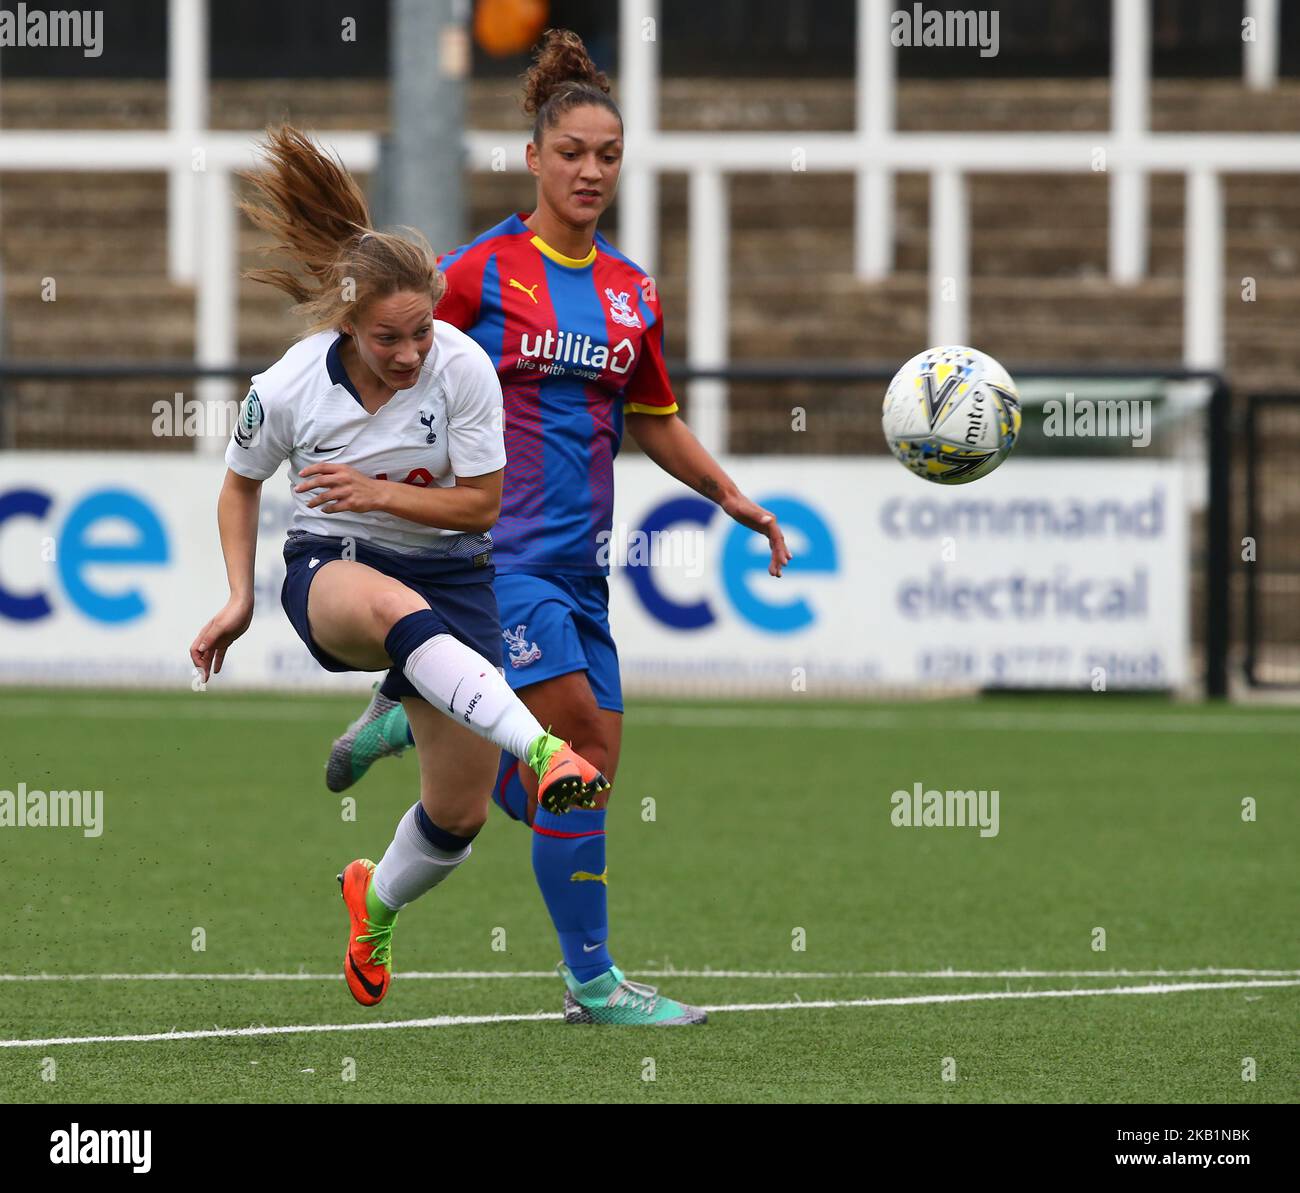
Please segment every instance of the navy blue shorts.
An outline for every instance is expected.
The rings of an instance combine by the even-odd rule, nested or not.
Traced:
[[[513,690],[576,671],[585,670],[598,708],[623,712],[619,659],[608,621],[608,582],[604,576],[573,576],[508,573],[497,576],[495,587],[501,618],[502,635],[510,651],[504,674]]]
[[[434,558],[399,554],[352,538],[352,558],[403,583],[424,598],[446,632],[483,656],[500,670],[502,662],[501,624],[492,582],[496,573],[487,550],[471,558]],[[345,539],[297,533],[287,539],[284,549],[286,572],[281,594],[282,605],[293,627],[317,662],[328,671],[343,672],[360,670],[330,655],[312,640],[308,618],[308,592],[321,564],[344,557]],[[389,698],[420,695],[399,668],[392,668],[382,686]]]

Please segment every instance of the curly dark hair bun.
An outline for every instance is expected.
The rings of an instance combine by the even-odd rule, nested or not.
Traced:
[[[534,62],[524,76],[523,110],[528,114],[536,116],[556,91],[566,83],[577,82],[592,86],[608,94],[610,89],[606,75],[597,69],[579,35],[572,30],[553,29],[546,30],[534,53]]]
[[[534,117],[534,141],[540,146],[543,130],[554,126],[561,114],[575,107],[591,104],[604,107],[621,120],[621,115],[610,96],[610,86],[607,76],[596,67],[579,35],[571,30],[551,28],[545,31],[535,51],[533,64],[524,75],[522,104],[524,112]]]

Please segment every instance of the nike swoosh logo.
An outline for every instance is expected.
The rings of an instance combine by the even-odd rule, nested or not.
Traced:
[[[589,953],[598,950],[605,942],[598,942],[598,943],[590,946],[583,944],[582,948],[585,953]]]
[[[317,558],[312,558],[309,562],[308,566],[310,570],[315,568],[319,564],[320,560]]]
[[[455,697],[459,690],[459,688],[463,682],[463,677],[462,680],[458,682],[452,696],[448,706],[448,711],[454,713],[454,703]]]
[[[344,444],[330,447],[318,445],[312,449],[314,453],[326,453],[340,450],[348,445]]]
[[[376,998],[380,997],[385,992],[382,982],[377,985],[370,982],[358,968],[349,949],[348,956],[348,961],[352,971],[367,993]]]

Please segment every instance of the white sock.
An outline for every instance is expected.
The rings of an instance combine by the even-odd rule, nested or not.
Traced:
[[[399,821],[394,838],[375,869],[372,879],[375,894],[384,905],[395,911],[418,898],[447,878],[473,851],[469,844],[460,853],[452,854],[433,845],[422,832],[417,821],[416,804]]]
[[[432,706],[518,758],[527,760],[529,745],[545,731],[527,707],[513,692],[501,674],[482,656],[449,634],[439,634],[423,643],[410,653],[403,668],[404,674]]]

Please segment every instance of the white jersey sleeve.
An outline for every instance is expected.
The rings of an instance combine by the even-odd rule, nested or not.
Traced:
[[[258,387],[265,374],[253,378],[253,384],[240,407],[235,428],[225,454],[227,466],[233,471],[246,478],[263,481],[274,475],[294,449],[293,411],[282,395],[264,384],[261,392]]]
[[[503,398],[498,374],[487,354],[472,338],[447,324],[438,323],[436,334],[456,339],[458,349],[449,363],[447,382],[447,423],[449,459],[454,476],[470,478],[491,473],[506,467],[503,424]]]

